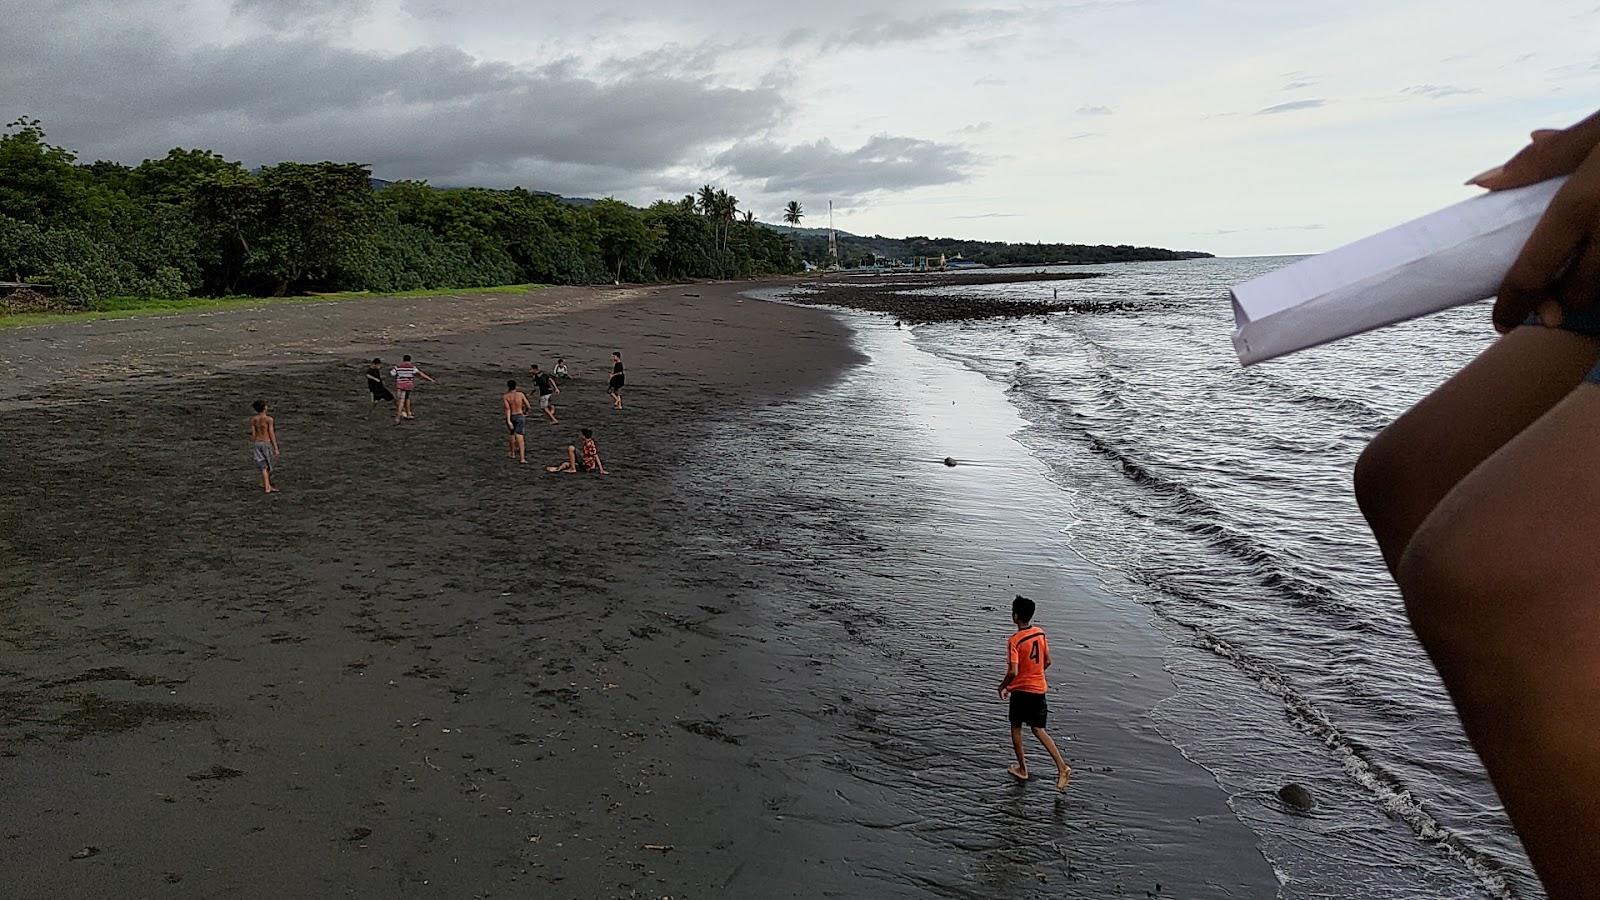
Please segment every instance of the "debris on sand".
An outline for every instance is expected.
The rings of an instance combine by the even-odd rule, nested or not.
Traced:
[[[1316,807],[1316,799],[1309,789],[1297,783],[1292,782],[1283,786],[1277,791],[1277,795],[1284,804],[1293,809],[1300,812],[1308,812]]]

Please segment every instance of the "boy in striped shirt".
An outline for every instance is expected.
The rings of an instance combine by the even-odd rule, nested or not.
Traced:
[[[1058,768],[1057,790],[1065,791],[1070,780],[1071,770],[1046,730],[1047,714],[1045,670],[1052,664],[1047,640],[1042,629],[1031,624],[1035,609],[1034,601],[1019,595],[1013,601],[1012,618],[1017,630],[1008,638],[1007,649],[1008,668],[998,690],[1000,698],[1009,701],[1009,720],[1011,728],[1011,739],[1017,762],[1007,769],[1017,781],[1027,781],[1029,776],[1022,743],[1022,726],[1026,724],[1052,757]]]
[[[414,419],[415,417],[411,410],[411,395],[419,378],[435,384],[435,379],[428,375],[413,362],[411,355],[403,355],[403,361],[390,370],[396,381],[396,415],[393,423],[398,425],[402,419]]]

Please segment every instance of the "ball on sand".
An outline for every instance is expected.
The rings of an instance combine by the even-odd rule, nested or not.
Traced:
[[[944,465],[948,467],[954,467],[957,465],[957,461],[951,457],[946,457],[943,461]]]

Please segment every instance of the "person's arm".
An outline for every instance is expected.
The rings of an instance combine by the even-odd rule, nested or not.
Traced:
[[[513,429],[512,416],[512,407],[511,396],[503,397],[502,405],[505,417],[505,421],[509,430]]]
[[[604,475],[607,473],[597,449],[595,455],[598,473]]]
[[[425,380],[431,383],[437,383],[436,380],[419,368],[416,369],[418,375]]]
[[[1051,665],[1052,662],[1047,642],[1043,662],[1043,667],[1047,670]]]
[[[1009,686],[1016,678],[1018,671],[1018,666],[1016,654],[1016,647],[1008,640],[1007,651],[1007,668],[1006,673],[998,687],[998,694],[1001,700],[1006,699],[1009,693]]]
[[[1600,206],[1600,112],[1568,128],[1535,130],[1530,144],[1505,163],[1470,179],[1467,183],[1496,191],[1521,187],[1562,175],[1572,175],[1558,192],[1501,284],[1494,308],[1494,323],[1503,332],[1522,324],[1536,310],[1548,324],[1558,324],[1563,312],[1586,309],[1600,300],[1600,224],[1594,211]]]
[[[281,456],[281,450],[278,445],[275,428],[275,422],[269,417],[267,424],[268,437],[275,455]]]

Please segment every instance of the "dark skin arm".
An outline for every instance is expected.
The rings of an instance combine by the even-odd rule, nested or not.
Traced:
[[[998,695],[1001,700],[1006,700],[1010,692],[1009,686],[1015,679],[1017,675],[1017,667],[1015,663],[1009,663],[1006,674],[998,687]]]
[[[1562,175],[1572,175],[1555,197],[1504,280],[1494,308],[1494,323],[1502,333],[1520,325],[1535,311],[1548,326],[1559,325],[1564,312],[1586,309],[1600,300],[1600,148],[1600,112],[1568,128],[1534,130],[1530,144],[1503,164],[1468,181],[1495,192],[1525,186]]]

